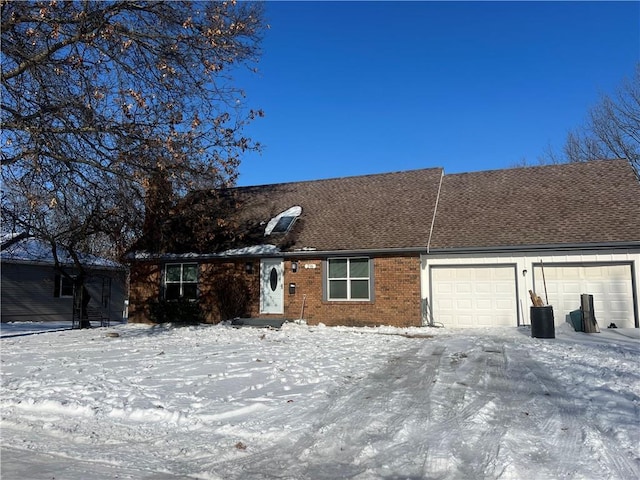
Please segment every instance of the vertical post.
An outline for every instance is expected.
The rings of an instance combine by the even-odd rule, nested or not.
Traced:
[[[547,292],[546,280],[544,270],[542,259],[540,259],[541,269],[543,279],[543,283],[545,292],[545,301],[546,305],[549,305],[548,297]]]

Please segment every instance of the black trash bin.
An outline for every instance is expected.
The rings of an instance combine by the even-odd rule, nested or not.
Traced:
[[[555,333],[553,307],[551,306],[546,306],[538,307],[532,306],[530,311],[531,323],[531,336],[535,338],[555,338]]]

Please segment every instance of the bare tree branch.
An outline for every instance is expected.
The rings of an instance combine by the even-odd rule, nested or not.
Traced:
[[[234,183],[242,152],[259,149],[259,145],[242,134],[244,127],[263,112],[245,107],[244,93],[232,78],[238,67],[254,69],[260,53],[260,42],[264,28],[262,4],[249,2],[133,1],[44,1],[0,2],[2,31],[1,108],[2,217],[6,225],[13,225],[65,248],[89,248],[102,255],[107,245],[114,256],[125,251],[143,228],[145,198],[151,179],[160,170],[166,180],[166,198],[202,187],[214,188]]]
[[[636,66],[635,74],[630,78],[625,79],[613,96],[603,95],[599,103],[588,111],[588,121],[584,126],[568,133],[563,154],[558,154],[550,149],[542,156],[542,160],[550,162],[564,161],[573,162],[578,162],[610,158],[625,158],[631,163],[636,171],[640,174],[640,64]]]

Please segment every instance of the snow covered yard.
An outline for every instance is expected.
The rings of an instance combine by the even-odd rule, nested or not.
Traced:
[[[209,326],[180,328],[121,325],[107,329],[75,330],[7,337],[12,326],[2,325],[1,351],[1,479],[259,479],[637,479],[640,475],[640,339],[623,331],[608,330],[590,335],[559,328],[556,339],[532,339],[527,328],[475,330],[316,327],[288,324],[279,330]]]

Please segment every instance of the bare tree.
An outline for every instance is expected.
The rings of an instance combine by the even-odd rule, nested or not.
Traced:
[[[589,110],[587,122],[584,126],[568,133],[566,142],[562,153],[557,153],[549,148],[542,158],[545,162],[556,163],[567,161],[572,162],[578,162],[609,158],[627,158],[636,170],[640,174],[640,65],[637,65],[634,77],[625,79],[620,87],[613,96],[603,95],[599,103]]]
[[[140,233],[144,220],[145,195],[159,174],[165,180],[163,192],[169,200],[198,188],[213,188],[234,184],[242,152],[260,147],[242,134],[245,125],[263,112],[246,108],[244,93],[233,81],[238,66],[254,69],[260,53],[260,42],[264,26],[261,3],[168,1],[30,1],[0,1],[2,46],[1,74],[2,218],[4,227],[20,230],[49,241],[54,251],[61,248],[73,254],[83,250],[118,257]]]

